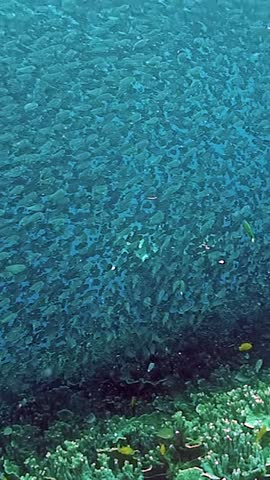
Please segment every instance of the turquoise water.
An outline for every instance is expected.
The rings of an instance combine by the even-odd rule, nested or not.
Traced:
[[[165,374],[159,361],[168,366],[167,359],[180,352],[183,365],[205,347],[208,352],[213,339],[237,347],[240,341],[251,341],[242,324],[254,329],[267,314],[269,303],[270,212],[269,159],[270,126],[269,119],[269,50],[270,26],[268,2],[224,0],[94,1],[67,0],[46,2],[2,0],[0,10],[1,42],[0,112],[1,116],[1,202],[0,206],[1,244],[0,308],[1,316],[0,345],[1,382],[17,390],[30,384],[94,376],[101,371],[129,382],[138,376],[159,381]],[[249,223],[251,235],[243,227],[244,220]]]

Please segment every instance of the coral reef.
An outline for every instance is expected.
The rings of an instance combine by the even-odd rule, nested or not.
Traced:
[[[65,440],[66,430],[62,432],[62,440],[56,448],[51,448],[42,455],[38,454],[38,438],[28,425],[21,428],[20,435],[16,434],[16,426],[5,427],[1,432],[3,478],[10,480],[60,480],[90,480],[138,480],[160,478],[171,480],[195,480],[204,478],[234,480],[264,480],[270,472],[270,437],[265,429],[263,436],[257,434],[265,423],[270,407],[270,391],[266,381],[254,381],[253,384],[222,390],[211,391],[212,384],[205,385],[205,389],[192,385],[186,393],[177,397],[157,397],[147,408],[153,411],[137,416],[112,416],[107,419],[101,417],[95,420],[92,425],[82,425],[80,435],[74,440]],[[36,453],[25,450],[25,440],[27,436],[32,447]],[[51,428],[61,430],[62,422],[57,428],[57,422]],[[72,424],[77,420],[71,417],[68,421]]]

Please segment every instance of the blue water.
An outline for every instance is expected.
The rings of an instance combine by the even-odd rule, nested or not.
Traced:
[[[0,92],[1,118],[1,200],[0,289],[2,383],[9,384],[11,378],[27,378],[42,382],[50,370],[50,378],[78,375],[82,362],[93,376],[99,367],[113,364],[116,354],[136,353],[139,344],[147,360],[153,341],[163,353],[179,343],[183,329],[209,328],[208,318],[212,319],[209,336],[217,330],[229,338],[244,310],[248,321],[260,317],[261,298],[266,309],[269,303],[269,141],[269,57],[270,25],[268,4],[265,0],[129,1],[90,2],[70,0],[43,2],[2,0],[0,10],[2,43]],[[248,221],[255,235],[254,243],[243,227],[243,220]]]

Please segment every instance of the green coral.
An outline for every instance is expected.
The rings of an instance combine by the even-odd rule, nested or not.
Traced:
[[[192,468],[189,468],[178,472],[176,475],[174,480],[201,480],[206,477],[204,477],[202,476],[204,472],[203,471],[202,469],[196,467]]]
[[[34,444],[29,427],[8,426],[2,428],[2,442],[6,445],[1,468],[9,480],[45,480],[49,478],[67,480],[138,480],[162,475],[171,480],[196,480],[201,478],[203,473],[212,478],[225,478],[231,480],[250,480],[261,479],[267,474],[270,455],[269,441],[266,434],[263,441],[257,441],[256,433],[262,424],[267,424],[270,407],[269,385],[257,381],[254,386],[246,385],[223,392],[194,391],[180,400],[166,399],[156,399],[153,404],[154,412],[131,418],[115,416],[106,420],[97,420],[90,426],[86,426],[76,440],[62,442],[50,451],[41,459],[35,454],[29,455],[29,450],[23,448],[23,432],[27,433],[30,445]],[[58,432],[63,425],[63,421],[56,423],[52,431]],[[9,444],[10,439],[17,447],[18,451],[15,455]]]
[[[248,480],[253,480],[266,474],[266,461],[268,454],[268,448],[263,449],[256,439],[254,435],[245,425],[246,420],[251,411],[255,412],[264,409],[269,410],[269,403],[266,385],[258,382],[256,389],[246,385],[218,395],[194,394],[193,399],[194,403],[200,400],[196,407],[197,416],[196,421],[201,423],[201,434],[208,453],[202,460],[201,465],[206,472],[222,478],[224,477],[236,480],[244,478]]]
[[[20,480],[40,480],[50,478],[65,480],[71,480],[75,479],[82,480],[142,480],[144,479],[140,463],[135,466],[126,461],[121,468],[118,463],[114,461],[113,466],[110,463],[110,458],[107,454],[103,453],[98,454],[96,462],[90,465],[87,456],[81,453],[79,448],[79,444],[75,442],[65,442],[63,447],[58,447],[54,453],[48,454],[45,462],[42,467],[34,458],[25,463],[31,471],[31,474],[28,473],[20,478]]]

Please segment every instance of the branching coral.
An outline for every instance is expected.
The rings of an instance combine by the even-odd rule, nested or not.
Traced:
[[[163,476],[169,480],[199,479],[203,473],[209,477],[230,480],[254,480],[263,479],[268,472],[270,453],[268,435],[261,436],[257,433],[269,411],[268,385],[258,381],[254,387],[244,386],[225,392],[206,392],[192,393],[183,400],[169,400],[170,406],[169,411],[158,411],[158,401],[154,400],[157,411],[137,417],[113,417],[107,420],[100,420],[83,431],[81,437],[74,441],[65,441],[55,449],[47,453],[42,460],[33,455],[27,458],[23,465],[17,465],[8,449],[2,464],[6,477],[13,480],[74,480],[145,480]],[[164,406],[164,400],[160,399],[160,406]],[[247,419],[252,419],[253,423],[248,424]]]

